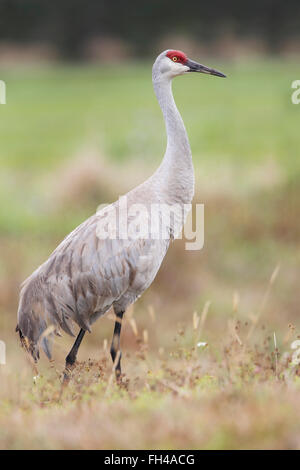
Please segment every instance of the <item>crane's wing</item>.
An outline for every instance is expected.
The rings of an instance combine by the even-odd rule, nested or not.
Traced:
[[[127,216],[122,221],[123,213],[116,214],[116,204],[112,204],[87,220],[67,236],[51,255],[48,260],[35,271],[25,282],[21,292],[18,316],[18,328],[33,344],[37,344],[42,334],[49,325],[61,328],[69,334],[73,334],[72,324],[74,320],[84,330],[90,330],[93,319],[102,314],[130,288],[136,297],[151,283],[160,265],[168,246],[168,241],[164,242],[159,252],[152,247],[158,243],[150,238],[144,228],[149,224],[149,214],[146,212]],[[48,356],[50,355],[47,339],[43,338],[42,345]]]

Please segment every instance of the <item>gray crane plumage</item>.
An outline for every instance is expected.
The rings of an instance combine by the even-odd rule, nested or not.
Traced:
[[[74,324],[78,325],[82,331],[91,331],[92,324],[112,307],[117,315],[122,315],[126,308],[136,300],[153,281],[174,235],[174,229],[169,219],[165,221],[162,213],[159,214],[161,223],[165,226],[167,237],[155,239],[143,236],[139,237],[129,231],[129,235],[126,239],[121,237],[118,229],[115,237],[104,239],[99,238],[97,228],[104,218],[108,221],[117,213],[120,218],[123,210],[119,200],[98,212],[83,223],[67,236],[44,263],[23,283],[20,295],[17,330],[20,334],[22,342],[37,361],[40,344],[47,355],[51,358],[51,336],[63,330],[70,335],[74,335]],[[188,60],[184,63],[174,63],[167,55],[169,50],[159,55],[153,66],[153,84],[156,95],[164,116],[168,140],[165,156],[160,166],[151,177],[126,195],[127,207],[125,222],[129,226],[139,215],[134,213],[129,217],[130,208],[138,203],[150,209],[153,204],[177,205],[179,210],[192,201],[194,190],[194,174],[190,146],[184,125],[173,98],[171,86],[171,82],[174,77],[192,71],[196,63]],[[146,214],[138,222],[146,225],[149,221]],[[222,76],[220,72],[200,66],[211,73]],[[48,335],[43,334],[50,325],[54,331]],[[182,221],[177,229],[182,227]]]
[[[169,240],[156,240],[131,238],[125,239],[98,239],[97,234],[97,224],[103,215],[102,211],[90,218],[73,231],[56,249],[50,256],[23,284],[20,296],[20,302],[18,314],[18,327],[24,337],[28,338],[33,358],[38,358],[38,345],[39,339],[48,326],[54,325],[57,332],[61,329],[73,336],[74,321],[82,330],[91,331],[91,325],[113,305],[116,312],[125,311],[128,305],[134,302],[151,283],[154,278],[169,245]],[[41,339],[41,345],[50,359],[51,355],[48,335]]]

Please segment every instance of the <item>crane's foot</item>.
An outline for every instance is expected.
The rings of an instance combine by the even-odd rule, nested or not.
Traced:
[[[62,383],[63,385],[67,385],[70,381],[73,369],[74,369],[76,360],[74,359],[75,360],[71,359],[73,360],[66,361],[65,369],[63,375]]]
[[[71,371],[69,370],[65,370],[63,376],[62,380],[62,384],[63,386],[67,386],[69,384],[71,376]]]
[[[127,379],[125,374],[119,373],[121,374],[116,375],[116,383],[119,388],[124,390],[128,390],[129,382],[129,380]]]
[[[117,370],[115,372],[116,382],[120,387],[122,384],[122,375],[121,370]]]

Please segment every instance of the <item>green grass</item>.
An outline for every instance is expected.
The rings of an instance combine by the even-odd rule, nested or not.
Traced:
[[[7,106],[0,107],[1,117],[1,167],[38,170],[55,166],[61,159],[70,156],[81,143],[94,138],[99,145],[104,146],[106,154],[120,161],[135,157],[159,160],[163,154],[165,137],[162,118],[152,90],[151,77],[151,63],[133,66],[77,67],[76,66],[3,71],[1,78],[7,82]],[[299,75],[299,67],[295,62],[267,61],[221,64],[211,61],[228,74],[227,80],[195,74],[177,78],[174,83],[175,96],[188,130],[194,155],[197,160],[203,158],[230,161],[241,164],[259,161],[270,155],[288,167],[298,168],[298,126],[299,108],[291,103],[291,82]]]

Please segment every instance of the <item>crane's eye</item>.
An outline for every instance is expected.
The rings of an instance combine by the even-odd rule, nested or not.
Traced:
[[[172,59],[175,63],[178,59],[175,55]]]

